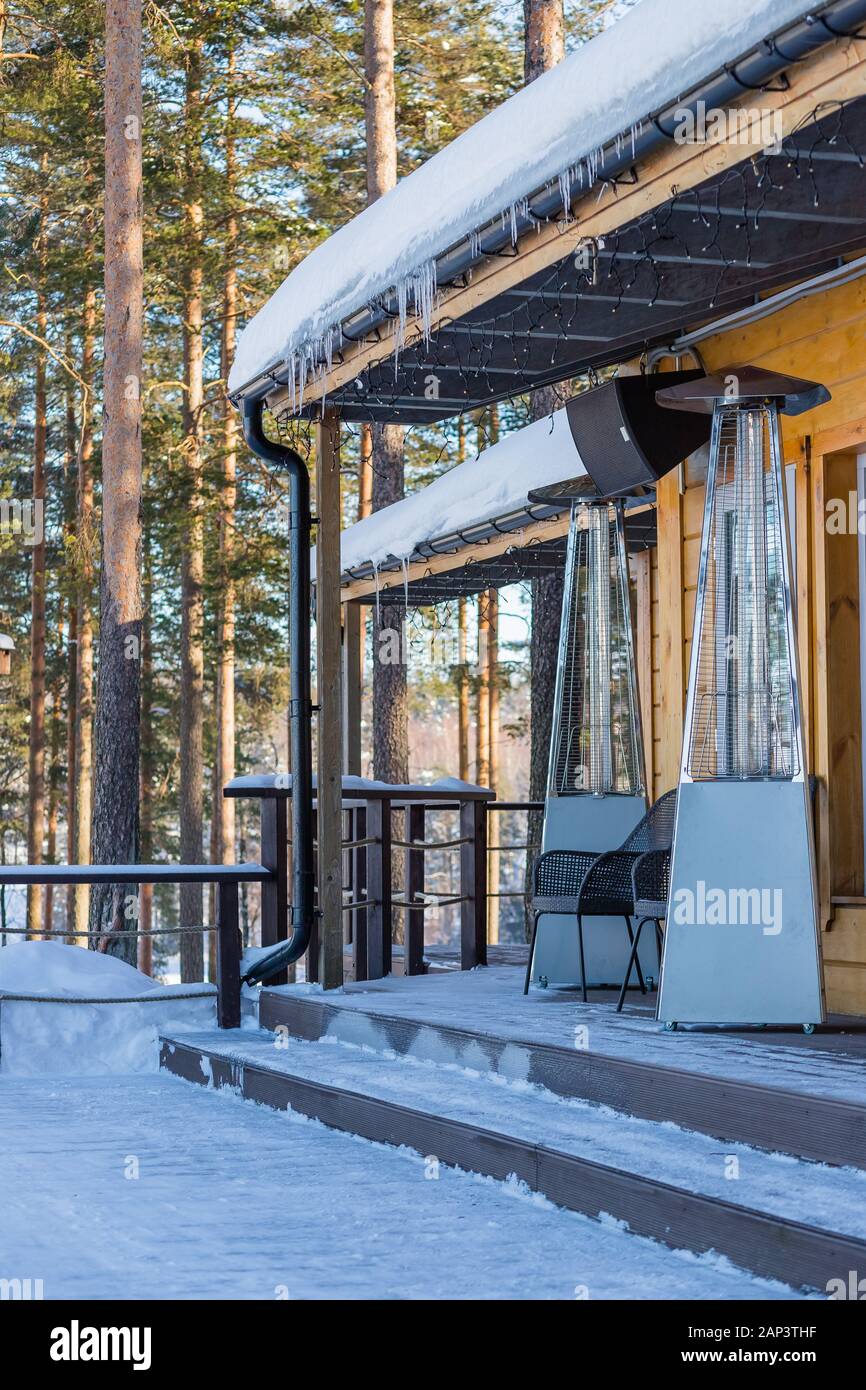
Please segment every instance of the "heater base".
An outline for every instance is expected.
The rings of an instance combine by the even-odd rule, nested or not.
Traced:
[[[682,783],[680,787],[658,1011],[661,1022],[810,1027],[825,1020],[808,797],[804,782],[764,781]]]
[[[542,851],[554,849],[581,849],[602,852],[617,848],[647,812],[644,796],[611,795],[600,797],[586,795],[551,797],[545,803]],[[545,914],[540,917],[530,979],[532,984],[582,985],[576,919],[572,917]],[[630,949],[624,919],[620,917],[585,917],[583,923],[584,947],[588,988],[620,988],[626,971]],[[648,927],[642,932],[639,956],[644,978],[659,979],[659,963],[655,945],[655,933]],[[632,984],[637,982],[633,971]]]

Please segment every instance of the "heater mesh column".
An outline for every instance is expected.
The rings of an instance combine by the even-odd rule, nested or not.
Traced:
[[[630,795],[643,791],[643,754],[636,686],[626,553],[620,509],[606,505],[597,506],[575,505],[572,514],[567,561],[549,779],[549,796],[616,793]]]
[[[784,562],[785,534],[777,409],[774,404],[720,404],[716,407],[712,434],[695,640],[698,644],[687,725],[685,771],[693,780],[790,779],[799,771],[788,616],[787,566]]]

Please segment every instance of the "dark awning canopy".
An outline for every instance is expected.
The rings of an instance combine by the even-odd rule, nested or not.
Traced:
[[[596,243],[592,242],[456,321],[448,321],[428,338],[406,346],[396,362],[390,353],[329,396],[344,419],[359,421],[433,422],[633,357],[758,299],[764,291],[819,273],[866,246],[866,98],[821,109],[778,149],[748,159],[667,202]]]

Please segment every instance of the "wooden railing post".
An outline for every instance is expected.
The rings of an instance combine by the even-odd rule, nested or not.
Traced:
[[[367,959],[368,939],[367,923],[369,908],[360,907],[352,911],[353,930],[354,977],[356,981],[367,980],[368,963]],[[362,846],[351,851],[353,862],[353,899],[360,902],[367,894],[367,866],[368,862],[367,847]],[[359,806],[354,809],[353,816],[354,829],[352,839],[361,840],[367,837],[367,811],[365,806]]]
[[[460,835],[464,842],[460,848],[461,880],[461,970],[467,970],[487,963],[487,858],[486,805],[483,799],[460,801]]]
[[[260,805],[261,841],[261,858],[263,865],[273,871],[275,877],[261,886],[261,943],[264,948],[287,938],[288,932],[288,854],[287,807],[288,793],[279,796],[262,798]],[[288,973],[284,970],[270,982],[275,985],[288,983]]]
[[[316,881],[315,910],[311,933],[310,943],[306,956],[306,982],[318,982],[320,978],[320,922],[318,880]],[[318,810],[314,808],[312,816],[313,837],[315,845],[318,839],[318,827],[319,821]]]
[[[407,908],[405,918],[404,963],[404,974],[409,975],[423,974],[424,969],[424,906],[417,909]],[[425,884],[425,853],[423,849],[408,849],[405,854],[405,900],[412,903],[419,896],[423,899]],[[408,843],[423,842],[425,837],[425,804],[417,802],[405,806],[405,838]]]
[[[367,894],[370,904],[367,910],[367,979],[379,979],[391,972],[392,904],[391,801],[387,797],[366,801],[366,834],[376,842],[367,846]]]
[[[238,881],[220,881],[217,889],[218,911],[217,934],[217,1021],[220,1028],[239,1028],[241,1019],[240,980],[241,945],[239,917]]]

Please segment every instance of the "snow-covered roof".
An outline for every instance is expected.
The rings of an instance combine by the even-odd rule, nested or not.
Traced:
[[[234,393],[281,362],[326,358],[333,347],[332,329],[381,295],[397,288],[402,309],[408,297],[422,308],[435,292],[435,258],[501,215],[504,219],[537,189],[558,178],[586,185],[594,180],[600,150],[619,139],[629,140],[648,117],[664,109],[771,35],[817,8],[801,0],[727,0],[724,5],[699,4],[692,0],[642,0],[621,20],[499,106],[316,248],[292,272],[241,333],[228,385]]]
[[[422,489],[348,527],[341,535],[341,570],[346,573],[365,565],[379,566],[407,560],[423,545],[526,510],[529,490],[586,475],[572,437],[564,408],[511,434],[474,457],[454,467]]]

